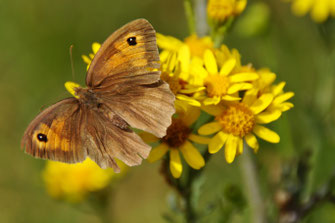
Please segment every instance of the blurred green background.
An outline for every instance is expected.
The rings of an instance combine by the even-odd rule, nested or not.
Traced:
[[[0,222],[74,222],[87,223],[100,222],[95,214],[64,202],[52,200],[46,192],[41,176],[45,161],[32,158],[20,150],[20,141],[26,127],[39,111],[41,107],[49,105],[67,96],[64,86],[65,81],[73,81],[84,84],[86,66],[81,59],[81,55],[91,53],[91,43],[95,41],[102,42],[115,30],[126,23],[137,18],[147,18],[158,32],[182,39],[188,35],[187,25],[184,14],[182,0],[161,1],[147,0],[137,1],[133,0],[65,1],[35,0],[31,1],[17,0],[1,0],[0,15],[0,159]],[[263,196],[270,199],[279,182],[285,165],[299,160],[306,151],[310,151],[312,156],[308,163],[312,168],[304,189],[306,194],[311,193],[319,188],[329,177],[335,168],[334,127],[335,112],[334,105],[334,49],[333,51],[335,27],[334,20],[322,25],[315,24],[308,16],[298,18],[291,14],[290,5],[278,0],[250,1],[246,11],[241,17],[232,31],[225,39],[225,43],[231,48],[236,48],[241,52],[243,64],[252,63],[257,68],[267,67],[277,74],[277,81],[287,81],[285,91],[294,91],[296,95],[292,100],[296,107],[284,114],[283,118],[271,127],[281,135],[281,142],[276,145],[263,143],[257,156],[253,156],[260,170],[259,175],[264,183]],[[159,172],[159,163],[151,164],[145,163],[141,166],[132,168],[124,179],[116,186],[112,204],[108,207],[115,222],[165,222],[161,215],[171,212],[167,201],[173,199],[173,191],[165,183]],[[223,151],[213,157],[206,167],[204,183],[200,197],[200,206],[205,210],[210,203],[223,194],[224,186],[232,184],[240,185],[242,189],[247,183],[240,180],[239,158],[230,166],[224,161]],[[307,222],[335,222],[334,206],[329,205],[321,207],[313,213]],[[76,72],[75,81],[72,77],[69,53],[70,44],[74,44],[73,57]],[[241,217],[235,217],[232,222],[249,222]],[[261,9],[251,7],[257,3],[264,3]],[[256,16],[264,16],[258,21],[251,20]],[[248,208],[240,211],[248,213]],[[272,207],[273,212],[279,211]]]

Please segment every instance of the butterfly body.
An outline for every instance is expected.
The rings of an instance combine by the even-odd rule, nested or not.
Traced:
[[[103,168],[111,167],[118,173],[119,168],[114,159],[118,159],[131,166],[140,164],[143,158],[147,157],[151,148],[133,131],[131,127],[147,131],[159,137],[163,137],[166,133],[166,129],[171,123],[171,117],[174,112],[174,95],[170,90],[168,84],[160,80],[159,59],[154,30],[148,21],[143,19],[139,19],[127,24],[115,32],[104,42],[94,58],[89,68],[86,79],[86,89],[70,82],[66,82],[66,88],[74,97],[65,99],[49,107],[40,113],[30,124],[24,134],[21,144],[27,153],[39,158],[48,159],[70,163],[82,162],[88,156]]]
[[[87,106],[89,108],[87,109],[101,110],[102,108],[102,100],[97,97],[96,93],[90,89],[86,88],[79,88],[81,87],[74,89],[75,90],[75,94],[78,98],[79,103],[83,106]]]

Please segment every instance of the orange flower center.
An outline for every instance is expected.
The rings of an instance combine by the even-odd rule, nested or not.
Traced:
[[[168,127],[166,137],[165,135],[162,139],[163,142],[167,143],[170,147],[175,148],[177,148],[182,145],[186,141],[188,137],[191,132],[190,128],[186,125],[179,119],[175,118],[172,119],[172,124]]]
[[[220,115],[216,116],[216,120],[223,126],[223,131],[227,133],[229,133],[235,136],[243,137],[247,134],[251,132],[255,124],[255,118],[253,112],[245,105],[241,103],[237,104],[233,104],[228,106]]]
[[[227,76],[219,75],[210,75],[205,79],[204,84],[207,90],[207,95],[210,97],[218,96],[222,96],[226,95],[230,84],[229,78]]]
[[[183,84],[181,79],[180,79],[176,76],[170,76],[168,72],[164,72],[164,70],[161,74],[161,79],[168,83],[170,88],[170,89],[174,94],[175,95],[183,88]]]

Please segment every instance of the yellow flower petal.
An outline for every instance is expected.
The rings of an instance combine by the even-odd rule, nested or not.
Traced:
[[[271,91],[274,96],[276,96],[280,94],[283,90],[284,86],[285,88],[286,82],[282,82],[277,85],[273,86],[272,90]]]
[[[259,137],[266,141],[273,143],[277,143],[281,140],[280,139],[279,135],[275,132],[263,126],[257,125],[256,125],[253,130],[254,133]]]
[[[284,102],[288,100],[294,96],[294,93],[292,92],[287,92],[283,94],[278,96],[273,100],[273,104],[279,104]]]
[[[220,73],[220,75],[226,76],[232,71],[236,64],[236,59],[234,58],[230,58],[232,59],[227,60],[223,65],[221,68]]]
[[[199,108],[195,107],[197,108],[191,107],[193,108],[188,108],[188,111],[186,111],[185,115],[183,114],[180,115],[182,120],[187,126],[191,126],[199,117],[201,112]]]
[[[334,18],[335,16],[335,1],[331,1],[330,6],[331,14]]]
[[[258,90],[256,89],[251,89],[247,91],[246,92],[243,98],[242,102],[247,105],[250,106],[251,106],[254,101],[255,103],[256,97],[257,99]]]
[[[254,114],[257,114],[261,112],[267,108],[271,103],[273,99],[273,95],[271,94],[264,94],[254,102],[250,107]]]
[[[237,145],[238,143],[237,151],[237,155],[241,155],[243,152],[243,139],[242,138],[238,138],[238,142]]]
[[[184,45],[179,49],[178,54],[178,61],[180,61],[181,69],[181,71],[188,71],[189,69],[191,55],[190,54],[190,50],[188,46],[186,45]]]
[[[276,74],[266,69],[261,69],[263,70],[259,70],[258,73],[260,76],[261,77],[257,80],[259,85],[259,89],[263,89],[269,86],[274,82],[276,78]]]
[[[283,112],[287,111],[295,106],[291,103],[289,102],[285,102],[279,105],[278,106],[279,109]]]
[[[201,103],[195,99],[191,97],[185,95],[179,94],[178,95],[177,93],[176,98],[182,101],[184,101],[188,103],[188,104],[193,106],[200,107],[201,105]]]
[[[306,14],[311,7],[313,3],[313,1],[311,0],[297,0],[292,3],[292,10],[296,15],[301,16]]]
[[[91,63],[91,59],[87,56],[86,55],[82,55],[82,58],[84,62],[88,65]]]
[[[142,138],[142,139],[144,142],[149,143],[153,143],[159,141],[159,140],[160,139],[155,136],[149,133],[145,132],[141,132],[137,134]]]
[[[241,82],[257,80],[259,77],[259,75],[257,73],[253,72],[246,72],[242,73],[238,73],[230,76],[229,77],[230,82],[234,83]]]
[[[205,165],[205,162],[202,156],[198,150],[188,141],[187,141],[179,148],[183,155],[185,160],[191,167],[195,169],[199,169]]]
[[[223,109],[221,106],[213,105],[210,105],[206,106],[202,106],[201,109],[207,113],[213,116],[216,116],[222,113]]]
[[[180,158],[179,151],[176,149],[171,149],[170,152],[170,170],[174,178],[179,178],[181,176],[182,170],[182,164]]]
[[[239,91],[248,90],[252,88],[254,86],[250,83],[235,83],[237,84],[232,84],[229,88],[227,92],[229,94],[233,94]]]
[[[202,91],[206,89],[206,87],[194,87],[192,88],[182,89],[178,92],[185,94],[191,94],[193,93]]]
[[[69,93],[73,96],[78,99],[79,98],[76,94],[76,93],[75,89],[80,87],[80,85],[76,83],[68,81],[68,82],[65,83],[65,87]]]
[[[157,44],[160,48],[172,51],[177,51],[183,44],[183,42],[179,40],[178,39],[171,36],[166,36],[159,33],[156,33],[157,40]]]
[[[222,97],[222,100],[229,101],[238,101],[242,98],[238,97],[235,97],[230,95],[226,95]]]
[[[236,155],[238,143],[238,137],[232,136],[234,135],[229,135],[226,142],[225,149],[225,156],[227,163],[232,163],[234,160]]]
[[[261,113],[256,116],[256,123],[262,124],[266,124],[272,122],[276,120],[281,116],[282,112],[280,110],[276,109],[268,111],[266,111]]]
[[[161,144],[151,150],[151,151],[148,158],[147,157],[147,161],[151,163],[161,159],[167,152],[169,148],[166,143],[161,143]]]
[[[324,22],[328,17],[330,9],[328,5],[328,1],[323,0],[317,0],[319,1],[315,1],[315,4],[313,8],[312,7],[311,15],[314,21],[319,22]]]
[[[209,153],[213,154],[219,151],[224,145],[225,144],[228,137],[228,135],[221,131],[220,131],[212,138],[208,146],[209,152]]]
[[[239,0],[241,1],[237,1],[236,4],[234,12],[237,14],[239,14],[244,11],[245,8],[247,4],[247,0]]]
[[[257,150],[258,152],[259,146],[256,136],[251,133],[248,134],[244,137],[246,142],[250,148],[251,147],[253,149],[256,154]]]
[[[208,49],[207,49],[204,54],[204,60],[205,66],[207,70],[210,74],[217,74],[218,70],[216,60],[212,51]]]
[[[198,136],[200,135],[190,134],[188,138],[190,140],[196,143],[201,144],[208,145],[211,139],[206,137]]]
[[[94,54],[96,54],[100,48],[101,46],[102,45],[96,42],[95,41],[92,45],[92,50]]]
[[[220,102],[220,98],[215,96],[216,97],[210,98],[206,98],[203,102],[203,104],[207,106],[208,105],[216,105]]]
[[[221,124],[215,121],[213,122],[211,122],[206,124],[202,126],[198,129],[198,133],[201,135],[210,135],[217,132],[221,130],[222,128]]]
[[[173,71],[177,63],[176,60],[177,62],[177,53],[174,53],[170,54],[168,58],[167,65],[168,65],[167,70],[171,72]]]

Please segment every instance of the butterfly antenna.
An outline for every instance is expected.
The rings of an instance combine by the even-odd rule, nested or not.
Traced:
[[[74,64],[73,57],[73,53],[72,53],[74,45],[72,44],[69,49],[70,57],[71,64],[72,74],[73,81],[75,81],[75,75]]]

